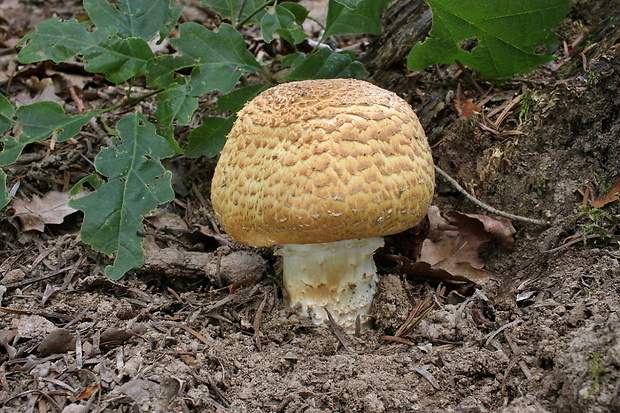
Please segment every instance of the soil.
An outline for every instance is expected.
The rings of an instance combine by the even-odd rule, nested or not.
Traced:
[[[380,290],[372,310],[373,327],[361,334],[343,335],[329,327],[318,327],[285,305],[278,277],[278,262],[271,249],[255,250],[232,244],[220,247],[205,194],[215,160],[177,158],[166,165],[176,173],[178,200],[149,216],[146,267],[115,281],[105,278],[102,270],[109,261],[79,241],[79,213],[67,217],[62,224],[47,225],[44,232],[24,231],[9,208],[0,215],[0,412],[284,412],[620,412],[620,202],[616,200],[594,209],[587,203],[610,190],[620,174],[620,54],[617,27],[589,50],[585,42],[533,73],[497,83],[469,79],[455,67],[436,67],[413,75],[396,66],[374,82],[406,97],[421,116],[437,163],[475,197],[500,210],[549,222],[547,226],[514,221],[516,244],[511,252],[492,242],[482,253],[490,279],[482,285],[419,277],[398,267],[381,265]],[[6,170],[11,186],[19,176],[18,199],[66,189],[91,170],[83,158],[93,159],[100,131],[92,124],[81,135],[63,145],[36,145]],[[80,14],[79,3],[3,1],[0,10],[5,51],[37,21],[55,14],[66,18]],[[37,85],[45,77],[55,79],[58,91],[66,90],[66,78],[76,82],[75,66],[17,66],[13,50],[1,55],[2,65],[18,74],[1,85],[13,103],[37,100]],[[582,34],[599,26],[606,11],[578,1],[557,32],[568,48]],[[451,211],[492,215],[464,198],[455,188],[438,176],[435,203],[447,217]],[[122,92],[86,73],[78,90],[91,106],[111,104]],[[483,114],[459,118],[460,103],[472,98]],[[210,16],[192,5],[191,18],[203,23]],[[73,104],[69,94],[57,93],[63,103]],[[410,326],[409,332],[396,338],[400,326]],[[65,167],[82,163],[84,172]]]

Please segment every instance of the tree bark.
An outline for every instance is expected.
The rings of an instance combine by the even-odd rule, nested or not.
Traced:
[[[431,27],[431,10],[423,0],[396,0],[389,4],[383,14],[384,30],[369,44],[367,52],[360,59],[371,74],[371,80],[384,87],[390,88],[392,82],[397,82],[399,77],[402,82],[402,76],[406,71],[406,58],[413,45],[426,37]]]

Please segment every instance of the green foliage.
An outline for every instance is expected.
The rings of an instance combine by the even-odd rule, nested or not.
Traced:
[[[331,78],[335,77],[344,78],[361,78],[366,77],[368,73],[361,63],[355,59],[354,54],[349,52],[333,52],[327,48],[320,48],[316,53],[308,57],[300,55],[300,59],[295,61],[294,69],[285,79],[290,81],[308,79]]]
[[[258,23],[262,17],[266,14],[264,7],[266,4],[265,0],[202,0],[201,4],[204,6],[212,9],[224,19],[230,21],[233,26],[237,26],[239,22],[245,21],[245,23]]]
[[[600,241],[605,242],[609,241],[613,237],[610,233],[609,228],[614,224],[620,223],[620,219],[602,209],[589,206],[589,205],[579,205],[579,211],[573,219],[574,222],[577,222],[581,230],[581,232],[585,244],[590,237],[598,238]]]
[[[587,371],[588,375],[592,378],[592,383],[586,395],[583,396],[584,399],[588,399],[594,395],[600,386],[602,377],[606,372],[604,368],[601,367],[602,361],[600,353],[593,353],[589,363],[589,367]]]
[[[468,1],[456,0],[424,0],[432,7],[433,20],[430,36],[423,42],[415,45],[408,56],[408,67],[412,70],[421,70],[433,64],[442,63],[450,64],[458,61],[478,71],[483,76],[489,78],[509,77],[517,73],[528,72],[553,58],[547,54],[537,52],[537,48],[542,45],[547,46],[557,42],[551,29],[564,18],[570,8],[570,0],[517,0],[500,4],[491,0]],[[473,49],[466,50],[471,43],[475,43]]]
[[[0,153],[0,166],[5,166],[14,163],[27,145],[32,143],[39,142],[49,138],[53,135],[58,142],[66,141],[76,135],[91,118],[101,113],[101,111],[94,111],[84,115],[67,115],[58,103],[45,101],[22,106],[15,111],[3,95],[0,101],[0,126],[5,132],[15,124],[20,126],[14,136],[6,136],[0,139],[3,145],[3,149]],[[0,207],[5,206],[7,198],[5,185],[0,188]]]
[[[143,265],[142,235],[143,230],[142,221],[145,215],[161,204],[173,200],[174,196],[171,186],[171,173],[162,166],[160,159],[172,156],[174,152],[166,140],[156,133],[156,128],[140,112],[125,115],[116,125],[120,136],[116,140],[116,146],[105,148],[99,152],[95,160],[95,167],[100,174],[108,178],[107,182],[88,195],[72,201],[71,206],[84,212],[84,218],[81,231],[83,241],[92,245],[94,249],[109,255],[115,254],[114,265],[106,267],[106,276],[115,279],[120,278],[129,270]]]
[[[180,36],[171,40],[172,44],[182,53],[194,60],[193,67],[189,81],[192,95],[200,95],[215,89],[225,93],[231,90],[240,78],[242,73],[238,68],[250,73],[262,70],[262,66],[247,49],[243,37],[234,27],[228,24],[222,24],[218,32],[213,32],[195,23],[185,23],[180,26]]]
[[[307,16],[307,10],[298,4],[292,3],[285,3],[283,4],[274,6],[274,13],[266,13],[261,20],[261,33],[265,42],[271,42],[274,38],[274,34],[278,34],[290,44],[295,45],[301,42],[306,38],[301,25]],[[299,10],[300,6],[303,10]]]
[[[0,94],[0,134],[7,132],[11,127],[13,123],[13,118],[15,114],[15,110],[9,101],[5,96]]]
[[[355,33],[365,33],[378,34],[382,31],[379,17],[390,0],[371,0],[345,1],[342,0],[338,1],[329,1],[325,31],[323,35],[323,40],[330,36]]]
[[[148,41],[159,34],[165,37],[181,15],[183,7],[170,8],[170,0],[120,0],[114,4],[104,0],[84,0],[83,5],[91,20],[98,27],[115,27],[120,38],[129,38],[133,37]]]
[[[352,53],[334,51],[328,48],[317,48],[308,54],[297,52],[296,45],[306,40],[302,25],[309,11],[297,3],[256,0],[203,0],[202,4],[220,14],[224,22],[214,31],[195,23],[178,23],[183,7],[172,7],[172,0],[84,0],[83,4],[90,21],[48,19],[38,24],[22,39],[18,56],[21,63],[34,63],[49,60],[58,63],[76,58],[84,62],[86,71],[103,74],[110,83],[124,84],[128,91],[125,101],[113,107],[78,115],[67,114],[59,103],[41,102],[14,108],[6,97],[0,95],[0,131],[1,137],[0,167],[14,163],[27,145],[53,138],[60,143],[76,135],[92,119],[123,108],[137,106],[145,99],[155,96],[155,126],[138,109],[121,117],[111,134],[114,146],[102,149],[94,160],[96,174],[85,177],[74,187],[74,192],[85,188],[87,182],[94,190],[87,195],[73,200],[72,206],[84,212],[81,234],[83,240],[97,250],[113,257],[114,263],[105,270],[110,278],[120,278],[129,270],[143,265],[143,218],[160,204],[173,200],[171,173],[164,169],[160,159],[179,154],[189,157],[216,156],[221,149],[239,110],[245,103],[273,83],[296,79],[347,77],[363,78],[368,74]],[[325,36],[350,33],[379,33],[380,15],[388,0],[335,1],[331,0]],[[282,59],[290,69],[287,76],[275,78],[266,67],[272,62],[261,62],[250,52],[239,30],[243,24],[259,24],[265,42],[280,38],[291,45],[296,52]],[[216,106],[188,136],[188,143],[177,142],[174,129],[190,123],[199,107],[200,97],[215,90],[221,94]],[[169,39],[173,53],[158,55],[153,53],[150,44],[170,36],[173,30],[176,34]],[[0,208],[9,202],[6,172],[0,169]],[[244,75],[251,74],[261,82],[233,90]],[[141,96],[131,96],[131,85],[144,82],[149,92]]]
[[[62,21],[58,19],[49,19],[40,23],[24,38],[23,47],[17,56],[21,63],[32,63],[48,59],[57,63],[65,61],[78,55],[82,55],[87,63],[85,70],[94,73],[104,73],[109,81],[117,83],[123,82],[133,77],[140,76],[146,72],[147,61],[153,57],[150,47],[144,40],[137,38],[120,38],[116,36],[116,28],[112,26],[98,29],[94,31],[88,31],[89,25],[84,23],[79,23],[75,20]]]

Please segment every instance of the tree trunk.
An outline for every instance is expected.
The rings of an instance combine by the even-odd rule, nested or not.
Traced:
[[[371,80],[384,87],[393,90],[390,86],[394,86],[393,82],[402,81],[402,76],[406,69],[406,58],[413,45],[426,37],[431,27],[431,12],[427,4],[421,0],[396,0],[389,4],[383,14],[384,30],[370,44],[367,51],[361,60],[371,74]]]

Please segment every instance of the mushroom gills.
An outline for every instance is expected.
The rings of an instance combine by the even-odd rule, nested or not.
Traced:
[[[300,305],[302,314],[308,314],[316,325],[326,324],[328,318],[325,308],[332,316],[336,324],[349,332],[355,331],[356,319],[360,317],[362,327],[366,327],[372,302],[377,286],[377,272],[373,257],[375,251],[384,245],[383,237],[348,240],[328,243],[310,244],[284,244],[276,254],[282,256],[283,283],[288,296],[289,305],[293,307]]]

